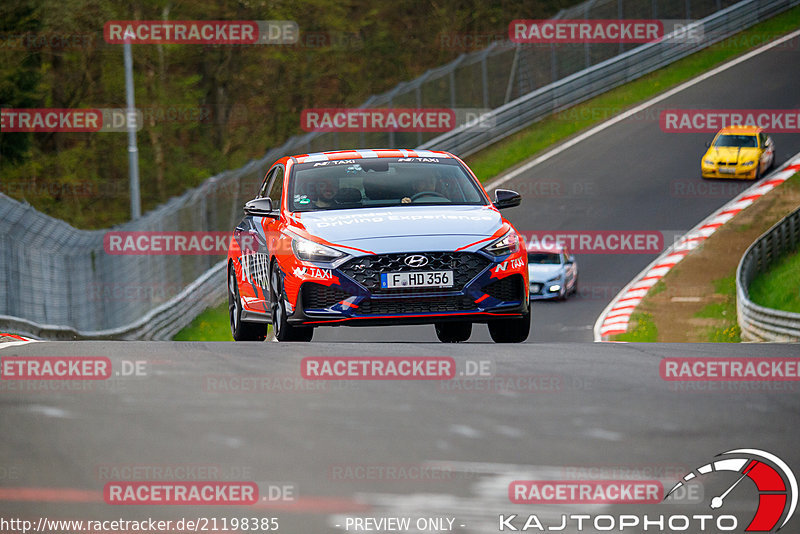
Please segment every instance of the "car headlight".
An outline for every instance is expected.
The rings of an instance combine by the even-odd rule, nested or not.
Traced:
[[[745,162],[741,165],[746,166],[750,166],[755,164],[755,161],[751,161],[753,160]]]
[[[294,253],[297,258],[303,261],[316,262],[332,262],[337,260],[346,256],[346,254],[332,248],[298,236],[293,236],[291,245]]]
[[[491,244],[483,248],[484,251],[494,256],[500,256],[517,252],[520,248],[519,243],[519,238],[514,230],[509,230],[505,235],[491,243]]]
[[[704,160],[704,164],[711,166],[715,165],[715,162],[712,160]]]
[[[549,283],[556,282],[560,280],[561,276],[560,275],[555,277],[554,277],[548,280],[547,282]]]

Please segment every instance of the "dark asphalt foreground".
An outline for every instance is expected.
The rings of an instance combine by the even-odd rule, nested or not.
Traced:
[[[708,504],[678,505],[518,505],[508,502],[508,483],[516,479],[588,479],[586,467],[604,468],[612,480],[621,469],[656,470],[655,478],[674,477],[712,460],[716,454],[739,447],[769,450],[800,472],[800,398],[798,382],[758,383],[773,390],[685,391],[659,378],[659,363],[663,357],[798,357],[798,345],[535,344],[521,345],[396,343],[392,344],[348,343],[314,344],[162,342],[50,342],[0,349],[0,359],[16,356],[108,356],[116,374],[127,361],[144,361],[145,377],[113,377],[84,391],[66,390],[66,382],[48,382],[46,390],[20,390],[44,384],[0,380],[0,517],[92,519],[279,517],[280,533],[340,532],[348,517],[453,517],[455,533],[496,533],[498,514],[537,514],[557,527],[561,513],[708,513]],[[165,468],[190,465],[203,466],[218,479],[258,481],[263,497],[270,485],[293,487],[296,500],[240,507],[112,506],[102,502],[102,488],[115,470],[146,466]],[[321,390],[309,390],[300,375],[300,359],[312,356],[453,356],[461,373],[470,362],[488,361],[495,377],[522,379],[511,388],[476,391],[456,390],[463,381],[343,381],[326,383]],[[747,521],[755,508],[753,485],[742,484],[726,503],[726,510],[741,512]],[[291,379],[286,390],[233,391],[242,377]],[[423,464],[429,475],[401,479],[377,468],[405,469]],[[705,489],[707,497],[717,495],[735,480],[723,477]],[[20,502],[22,488],[35,488],[29,502]]]
[[[669,246],[673,235],[685,233],[748,186],[752,182],[716,181],[718,189],[708,195],[690,187],[705,185],[700,177],[700,160],[713,133],[663,133],[659,124],[659,111],[666,109],[800,109],[800,69],[792,67],[800,64],[800,41],[795,38],[697,84],[577,144],[500,186],[515,190],[523,195],[523,205],[503,212],[521,232],[623,230],[660,231],[665,233],[665,246]],[[581,290],[577,296],[564,302],[535,302],[531,342],[591,341],[594,322],[615,294],[658,255],[644,254],[578,254]],[[380,328],[318,328],[314,338],[319,341],[404,340],[436,341],[433,327],[410,327],[399,330]],[[796,133],[774,133],[777,167],[800,151],[800,136]],[[487,328],[481,324],[474,329],[472,341],[490,341]],[[592,109],[594,116],[611,118],[618,110]],[[568,113],[563,115],[564,120],[572,120]]]

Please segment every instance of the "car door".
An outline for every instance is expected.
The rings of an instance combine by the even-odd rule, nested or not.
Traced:
[[[264,237],[264,253],[267,264],[267,272],[265,276],[269,279],[269,258],[277,256],[280,251],[276,250],[279,245],[282,206],[282,199],[283,189],[285,182],[285,167],[281,164],[274,166],[274,174],[271,178],[266,195],[271,200],[274,215],[262,217],[260,222]],[[267,284],[264,289],[265,291],[265,301],[267,305],[271,305],[269,288]]]
[[[774,144],[770,136],[762,132],[759,135],[759,142],[762,149],[762,154],[760,159],[761,163],[761,171],[763,172],[770,168],[774,159]]]
[[[246,310],[269,314],[269,256],[267,246],[267,236],[265,220],[272,221],[270,217],[246,214],[234,231],[234,238],[239,244],[241,252],[240,263],[242,268],[239,280],[240,294],[243,301],[243,305]],[[256,198],[267,198],[271,187],[279,173],[280,168],[276,166],[267,173]],[[279,205],[273,202],[273,206]]]

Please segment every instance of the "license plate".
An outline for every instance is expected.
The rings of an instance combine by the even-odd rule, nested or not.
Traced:
[[[734,174],[735,172],[735,168],[731,167],[720,167],[719,170],[720,173],[729,174]]]
[[[381,273],[381,287],[385,289],[398,288],[412,288],[435,287],[449,288],[453,286],[453,271],[420,271],[418,272],[401,272]]]

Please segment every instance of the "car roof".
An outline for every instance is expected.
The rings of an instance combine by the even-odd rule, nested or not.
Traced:
[[[755,134],[760,133],[764,129],[754,125],[733,125],[721,129],[718,133],[721,134]]]
[[[407,149],[355,149],[349,150],[322,152],[290,156],[292,160],[297,163],[305,163],[323,161],[330,161],[350,159],[384,158],[384,157],[395,158],[410,158],[414,157],[427,158],[454,158],[452,154],[442,151],[417,150]]]

